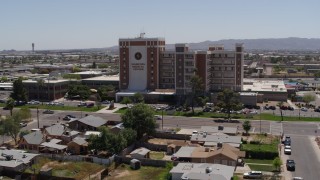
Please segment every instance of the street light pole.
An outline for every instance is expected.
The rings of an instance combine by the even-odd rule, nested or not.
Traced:
[[[39,119],[39,110],[37,106],[37,120],[38,130],[40,128]]]

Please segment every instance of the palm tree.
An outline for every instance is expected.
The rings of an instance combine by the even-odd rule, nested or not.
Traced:
[[[6,107],[10,110],[10,114],[12,117],[12,112],[15,104],[15,100],[13,98],[9,98],[6,103]]]
[[[281,121],[283,121],[283,118],[282,107],[284,103],[283,101],[279,102],[277,105],[279,106],[280,110],[281,117]]]

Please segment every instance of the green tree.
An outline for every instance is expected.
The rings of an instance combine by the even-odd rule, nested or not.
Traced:
[[[6,103],[6,109],[7,107],[10,111],[10,112],[11,117],[13,113],[13,109],[15,105],[15,100],[13,98],[9,98]]]
[[[108,100],[110,99],[109,97],[109,93],[114,91],[115,90],[114,86],[110,85],[105,86],[104,84],[102,87],[101,85],[98,89],[98,93],[100,96],[102,101]]]
[[[204,86],[202,80],[203,79],[199,76],[197,75],[193,75],[195,76],[192,76],[190,80],[191,92],[189,95],[190,99],[190,103],[192,110],[192,114],[194,114],[194,110],[195,102],[196,102],[198,97],[203,93]]]
[[[218,93],[217,100],[218,100],[217,105],[219,108],[223,108],[227,114],[228,115],[227,118],[230,119],[231,110],[236,110],[241,109],[242,105],[240,102],[239,94],[229,89],[226,89],[222,92]]]
[[[2,76],[0,80],[0,82],[8,82],[8,78],[6,76]]]
[[[26,120],[26,119],[30,120],[32,116],[31,111],[29,108],[21,108],[19,111],[20,115],[22,119],[22,120]]]
[[[135,131],[132,132],[129,130],[123,133],[121,132],[125,130],[120,131],[120,133],[116,135],[109,131],[110,130],[106,127],[102,127],[98,129],[101,133],[99,136],[95,135],[90,136],[89,141],[89,149],[93,149],[99,151],[103,151],[107,150],[109,152],[113,154],[116,154],[120,152],[126,147],[128,146],[128,143],[132,137],[127,137],[131,135],[134,136]],[[129,139],[127,140],[126,138],[127,138]]]
[[[90,89],[88,86],[79,84],[71,84],[73,85],[69,85],[68,92],[68,98],[72,99],[72,98],[76,96],[80,96],[81,99],[85,100],[89,98],[90,94],[91,94]]]
[[[132,103],[131,99],[128,97],[124,97],[120,103],[123,104],[125,104],[128,108],[128,104]]]
[[[80,67],[74,66],[73,67],[72,72],[75,73],[76,72],[80,72],[81,71]]]
[[[24,78],[20,77],[18,79],[13,82],[13,91],[10,96],[12,98],[17,101],[24,101],[26,102],[28,98],[27,97],[27,92],[22,82],[23,79]]]
[[[125,138],[127,142],[127,146],[131,145],[132,144],[136,141],[137,136],[137,132],[134,130],[130,128],[126,128],[120,131],[120,132],[124,138],[124,140]]]
[[[93,62],[91,67],[94,69],[98,68],[97,67],[95,60],[94,62]]]
[[[273,161],[272,165],[273,163],[273,166],[278,170],[276,171],[280,171],[280,168],[282,164],[282,160],[278,157],[276,157]]]
[[[156,123],[154,117],[154,110],[149,106],[145,104],[141,103],[134,105],[131,109],[129,109],[122,115],[121,116],[122,121],[125,128],[130,128],[136,131],[137,133],[137,140],[141,139],[144,134],[150,135],[154,133],[156,127]]]
[[[318,71],[314,73],[314,78],[320,78],[320,71]]]
[[[251,125],[250,121],[249,120],[245,120],[242,125],[244,130],[245,130],[246,134],[247,136],[248,134],[248,133],[250,130],[252,126]]]
[[[144,98],[142,94],[138,92],[134,94],[133,98],[133,102],[136,103],[140,103],[144,102]]]
[[[3,121],[2,127],[3,125],[4,134],[10,136],[14,141],[16,145],[18,140],[20,129],[21,117],[20,113],[16,112],[18,113],[13,113],[13,115],[9,117],[5,117],[7,118]]]
[[[78,74],[63,74],[62,77],[64,79],[69,79],[69,80],[73,79],[80,80],[81,78],[82,77]]]
[[[209,97],[198,97],[197,100],[197,104],[203,108],[205,106],[208,101],[209,103]]]
[[[303,101],[307,104],[308,104],[313,101],[315,101],[316,97],[314,94],[310,93],[306,94],[303,96]]]
[[[283,114],[281,106],[282,107],[284,103],[283,101],[279,102],[277,105],[280,109],[281,121],[283,121]]]

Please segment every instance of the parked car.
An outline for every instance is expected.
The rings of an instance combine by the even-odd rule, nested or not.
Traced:
[[[88,108],[90,108],[94,106],[94,103],[89,103],[85,106]]]
[[[301,177],[293,177],[292,180],[305,180]]]
[[[27,125],[27,123],[22,122],[18,124],[21,126],[19,127],[26,127]]]
[[[299,110],[306,112],[308,111],[308,108],[304,107],[303,107]]]
[[[110,104],[110,101],[106,100],[104,101],[102,101],[101,104]]]
[[[295,109],[291,106],[288,106],[288,110],[293,111]]]
[[[270,106],[269,109],[272,110],[276,110],[276,107],[274,106]]]
[[[291,146],[290,145],[286,145],[284,148],[284,154],[291,155]]]
[[[288,159],[286,162],[286,167],[288,171],[295,171],[295,164],[294,160]]]
[[[203,112],[211,112],[213,110],[209,107],[207,107],[203,109]]]
[[[87,106],[87,103],[85,102],[81,102],[76,106],[81,107]]]
[[[71,115],[65,115],[68,117],[73,118],[77,118],[75,116]]]
[[[262,177],[262,172],[260,171],[251,171],[243,174],[243,178],[248,179],[252,178],[255,179],[261,179]]]
[[[73,118],[68,117],[70,116],[66,116],[62,119],[68,121],[72,119]]]
[[[43,111],[43,114],[54,114],[54,111],[50,110],[47,110]]]
[[[27,103],[28,104],[33,105],[37,105],[41,103],[38,101],[32,100]]]
[[[153,117],[157,120],[162,120],[162,117],[160,115],[156,115]]]

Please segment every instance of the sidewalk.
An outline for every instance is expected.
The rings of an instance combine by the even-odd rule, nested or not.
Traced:
[[[287,103],[292,107],[295,109],[301,109],[295,105],[291,100],[287,100]]]
[[[126,107],[126,105],[118,103],[114,103],[114,106],[115,108],[111,110],[107,109],[109,108],[109,105],[106,105],[108,106],[96,112],[97,113],[113,113],[124,107]]]

